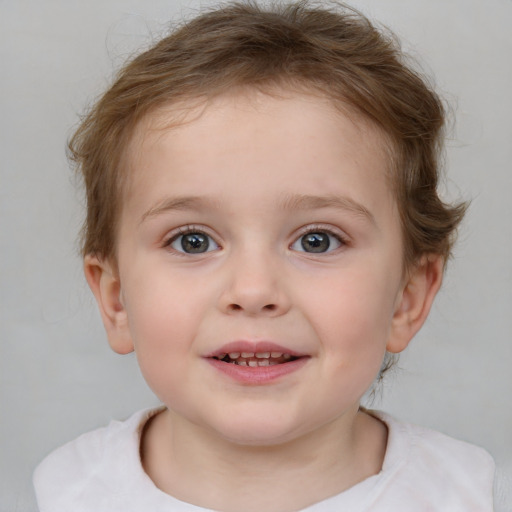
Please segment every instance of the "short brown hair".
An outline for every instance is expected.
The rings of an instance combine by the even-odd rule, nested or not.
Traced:
[[[204,13],[179,28],[127,64],[119,73],[115,82],[88,113],[69,143],[70,156],[76,163],[85,183],[87,202],[87,214],[83,229],[82,252],[107,258],[115,256],[116,238],[125,173],[122,157],[135,127],[142,117],[163,105],[191,98],[208,98],[236,87],[297,86],[322,93],[335,102],[347,105],[380,127],[392,145],[392,180],[401,219],[404,243],[404,265],[410,265],[422,255],[432,253],[449,257],[455,231],[465,211],[465,204],[447,205],[442,202],[437,193],[445,116],[442,102],[425,80],[407,65],[397,42],[389,32],[379,30],[363,15],[344,5],[320,9],[306,1],[265,8],[250,2],[230,4]]]

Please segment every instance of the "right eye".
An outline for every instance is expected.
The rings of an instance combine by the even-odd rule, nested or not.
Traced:
[[[219,248],[218,244],[208,235],[199,231],[189,231],[191,232],[182,233],[172,238],[166,245],[179,252],[189,254],[199,254],[209,252]]]

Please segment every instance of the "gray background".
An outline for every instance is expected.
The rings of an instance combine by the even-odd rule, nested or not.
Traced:
[[[139,47],[145,47],[165,31],[167,20],[193,14],[199,4],[164,0],[0,0],[0,173],[0,282],[0,511],[35,511],[30,475],[37,462],[52,449],[86,431],[156,402],[139,374],[134,357],[113,355],[107,346],[96,308],[83,278],[75,243],[83,212],[80,192],[76,189],[64,155],[65,142],[82,111],[108,84],[114,70]],[[405,49],[420,59],[425,70],[435,75],[438,88],[454,107],[457,119],[448,142],[446,198],[473,198],[452,263],[428,323],[401,359],[401,370],[389,379],[375,405],[389,411],[402,419],[423,424],[483,446],[495,457],[499,470],[499,511],[512,510],[512,270],[512,211],[510,195],[512,188],[512,34],[512,0],[358,0],[352,4],[392,28],[403,40]]]

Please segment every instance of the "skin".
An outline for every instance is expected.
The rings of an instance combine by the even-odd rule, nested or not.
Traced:
[[[172,107],[155,112],[138,125],[127,156],[131,178],[121,214],[116,263],[89,255],[85,260],[85,274],[98,301],[111,346],[119,354],[135,350],[144,378],[167,408],[147,425],[141,442],[144,469],[161,490],[190,503],[223,511],[293,511],[332,496],[381,471],[388,431],[379,420],[359,410],[359,401],[378,373],[385,351],[401,352],[422,325],[441,282],[442,258],[427,255],[404,276],[401,233],[396,204],[386,178],[388,162],[381,133],[358,116],[345,116],[322,97],[284,91],[279,97],[248,90],[216,97],[203,110],[192,106],[188,122],[171,127]],[[242,340],[251,342],[272,341],[307,356],[301,368],[263,385],[239,382],[212,366],[206,356],[229,342]],[[210,244],[206,253],[183,253],[181,232],[206,233]],[[301,245],[307,230],[327,236],[331,245],[325,252],[311,253]]]

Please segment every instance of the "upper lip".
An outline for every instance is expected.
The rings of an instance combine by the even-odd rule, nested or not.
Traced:
[[[254,342],[241,340],[227,343],[205,356],[208,358],[213,358],[225,355],[231,353],[261,353],[272,352],[286,354],[296,357],[300,357],[308,355],[270,341],[260,341]]]

